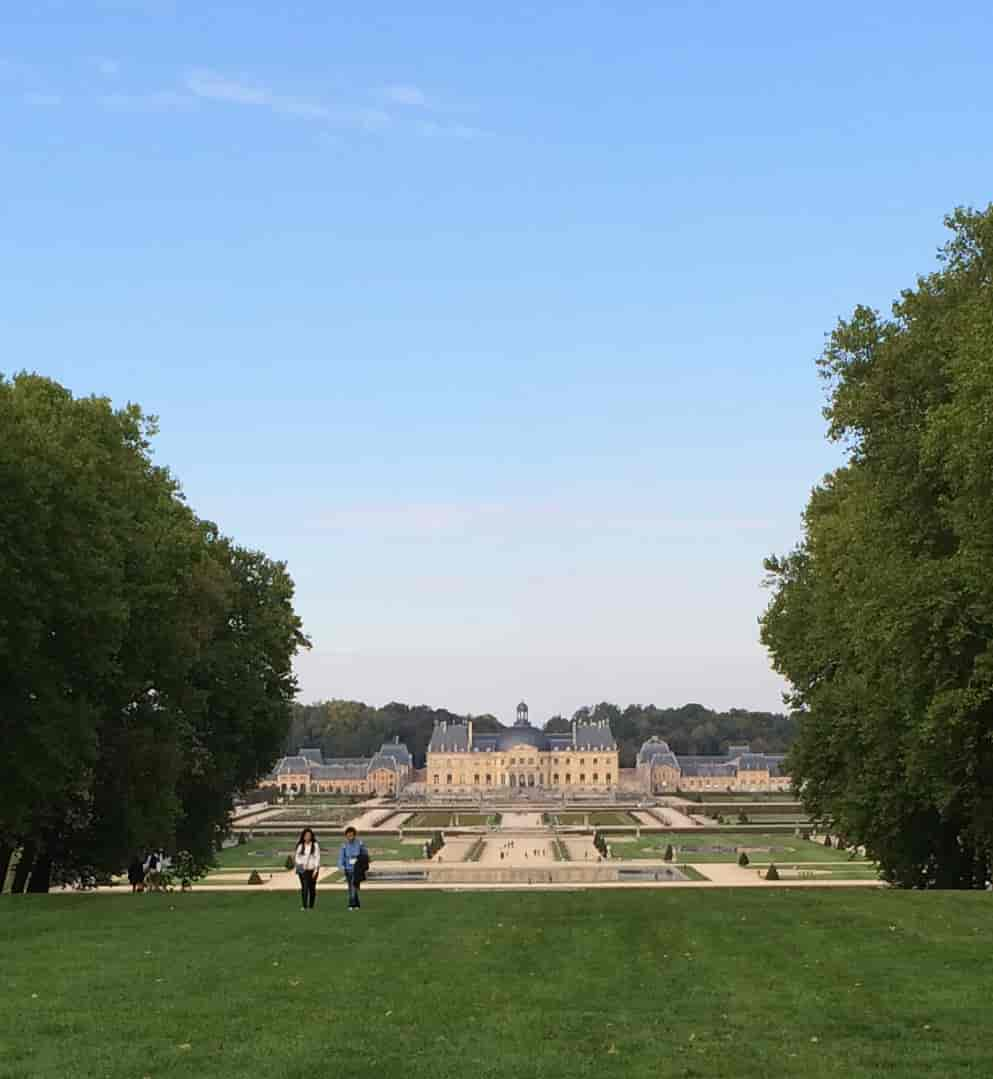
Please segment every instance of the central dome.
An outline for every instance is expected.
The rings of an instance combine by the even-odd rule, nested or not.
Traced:
[[[515,726],[509,729],[505,729],[499,736],[497,745],[499,750],[507,750],[520,746],[527,746],[546,751],[550,749],[550,744],[544,732],[534,727]]]

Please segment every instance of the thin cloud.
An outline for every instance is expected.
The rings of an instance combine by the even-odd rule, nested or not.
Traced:
[[[461,124],[440,124],[436,122],[428,122],[420,125],[419,133],[427,137],[442,137],[462,139],[472,139],[486,137],[489,133],[479,128]]]
[[[413,85],[392,85],[384,88],[381,92],[381,96],[391,104],[408,107],[426,107],[428,103],[427,95],[418,87]]]
[[[111,78],[116,77],[120,72],[120,66],[118,62],[110,58],[104,57],[93,57],[90,62],[100,74],[106,77]]]
[[[172,91],[158,91],[139,94],[118,93],[101,95],[98,99],[98,103],[105,108],[124,111],[154,111],[189,108],[196,105],[197,100],[193,95]]]
[[[63,100],[61,95],[56,93],[50,93],[30,92],[23,95],[24,104],[35,107],[56,107],[61,105]]]
[[[267,88],[231,79],[209,70],[198,70],[188,73],[185,82],[186,89],[198,97],[215,102],[252,107],[262,107],[278,113],[315,119],[329,119],[332,114],[328,107],[319,102],[298,99],[276,94]]]

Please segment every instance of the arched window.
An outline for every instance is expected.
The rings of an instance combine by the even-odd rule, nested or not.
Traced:
[[[554,784],[558,784],[560,780],[559,773],[554,773],[552,779]]]
[[[477,774],[474,774],[474,780],[473,778],[474,785],[479,785],[480,781],[480,776],[477,772]]]
[[[485,781],[486,785],[492,785],[492,774],[488,773],[485,776]]]
[[[436,786],[437,785],[439,784],[440,778],[438,774],[433,775],[433,782]]]
[[[580,774],[579,779],[579,783],[581,784],[585,784],[586,780],[586,778],[585,774]]]
[[[451,786],[452,782],[452,774],[448,773],[446,779],[446,784]]]
[[[598,783],[599,779],[598,774],[593,772],[592,779],[593,784],[594,784]]]
[[[571,781],[571,774],[566,772],[565,777],[565,783],[570,785]]]

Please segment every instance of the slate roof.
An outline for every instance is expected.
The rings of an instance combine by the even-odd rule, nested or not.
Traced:
[[[396,739],[392,742],[387,742],[382,745],[377,753],[391,757],[400,763],[408,766],[412,765],[412,756],[406,745]]]
[[[301,748],[297,754],[283,757],[269,774],[269,779],[278,779],[280,775],[297,774],[307,774],[311,780],[364,779],[373,768],[386,768],[399,774],[403,767],[412,765],[412,758],[406,746],[398,741],[383,745],[371,758],[361,757],[343,757],[324,760],[319,748]]]
[[[666,742],[654,736],[644,743],[638,752],[637,764],[658,765],[667,764],[677,769],[685,776],[731,778],[736,777],[739,771],[768,771],[770,776],[782,776],[781,765],[786,756],[754,753],[746,745],[730,746],[726,754],[718,756],[690,755],[677,757]]]
[[[518,746],[530,746],[543,752],[575,749],[581,751],[614,751],[617,747],[608,723],[579,724],[574,728],[575,734],[549,734],[529,724],[517,723],[498,732],[473,732],[470,745],[468,724],[440,721],[435,725],[428,747],[428,752],[476,752],[509,751]]]

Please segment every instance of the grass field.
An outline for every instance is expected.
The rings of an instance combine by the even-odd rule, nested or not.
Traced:
[[[429,828],[476,827],[499,822],[500,814],[482,814],[470,812],[427,811],[416,813],[404,822],[403,828]]]
[[[342,825],[355,818],[362,812],[353,807],[337,805],[302,804],[291,809],[281,809],[260,822],[261,826],[267,826],[275,823],[290,822],[310,822],[334,825]]]
[[[849,859],[848,853],[788,834],[746,833],[727,833],[698,835],[684,832],[650,836],[631,842],[620,840],[614,847],[614,855],[623,858],[660,858],[669,844],[673,846],[677,860],[693,863],[724,862],[737,862],[739,849],[745,849],[752,864],[821,862],[851,865],[866,864],[864,859]],[[614,843],[613,837],[607,836],[608,842]]]
[[[555,893],[368,893],[361,914],[349,914],[323,894],[314,913],[300,912],[296,894],[205,894],[154,896],[24,896],[0,898],[0,1075],[6,1079],[132,1079],[348,1076],[352,1079],[571,1076],[617,1079],[796,1076],[859,1079],[880,1076],[988,1079],[993,1051],[987,1004],[993,996],[993,967],[988,960],[989,896],[981,894],[768,889],[695,891],[614,890]]]
[[[548,813],[544,814],[545,824],[564,826],[613,827],[624,826],[637,826],[640,822],[634,817],[625,811],[595,811],[579,812]]]

